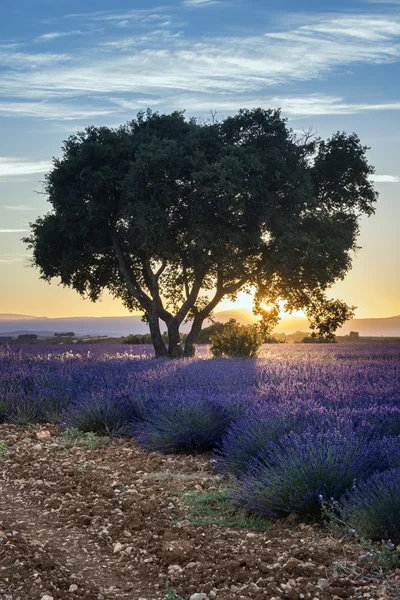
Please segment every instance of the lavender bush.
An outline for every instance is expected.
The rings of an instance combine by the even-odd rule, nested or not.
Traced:
[[[87,394],[70,404],[66,410],[61,414],[61,424],[63,428],[71,428],[78,429],[83,432],[93,432],[99,435],[109,435],[109,436],[126,434],[129,425],[132,421],[140,419],[144,408],[140,398],[138,402],[135,398],[129,398],[126,393],[107,388]]]
[[[359,537],[375,541],[390,540],[395,546],[400,544],[400,468],[396,468],[376,473],[364,481],[360,481],[354,489],[346,494],[334,507],[331,511],[332,518],[353,531]]]
[[[163,398],[157,402],[155,407],[151,409],[143,421],[132,424],[131,433],[142,447],[149,450],[165,453],[184,451],[205,451],[213,449],[220,440],[224,432],[232,419],[232,415],[228,406],[224,406],[218,399],[212,397],[208,398],[201,395],[192,393],[191,397],[178,396]]]
[[[266,406],[253,407],[245,411],[241,417],[233,421],[224,433],[221,442],[216,449],[214,460],[216,469],[223,473],[238,477],[246,473],[249,461],[258,455],[269,442],[279,443],[280,439],[291,432],[299,432],[309,427],[311,422],[318,419],[315,414],[308,414],[304,412],[289,411],[283,406]]]
[[[282,437],[278,443],[267,441],[257,456],[249,461],[247,472],[237,481],[231,496],[238,501],[240,505],[260,516],[275,517],[294,513],[302,517],[320,518],[321,512],[321,498],[339,498],[357,480],[374,472],[378,466],[373,443],[357,434],[343,434],[336,430],[321,432],[310,429],[302,434],[291,433]]]

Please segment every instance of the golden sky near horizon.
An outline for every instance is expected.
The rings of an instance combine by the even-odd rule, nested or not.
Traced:
[[[340,298],[349,304],[357,306],[356,318],[390,317],[400,314],[400,279],[399,274],[400,252],[400,241],[397,230],[400,214],[397,196],[398,184],[378,183],[376,187],[380,193],[376,214],[369,218],[362,218],[359,242],[361,248],[354,256],[353,267],[344,280],[336,283],[328,293],[329,297]],[[101,301],[94,304],[88,300],[82,299],[75,291],[58,286],[55,282],[50,284],[40,280],[38,271],[29,265],[29,255],[21,240],[25,232],[5,232],[0,235],[0,273],[1,277],[0,312],[52,317],[81,316],[122,316],[130,314],[118,300],[114,300],[109,294],[105,293]],[[243,309],[252,310],[252,297],[242,292],[234,305],[228,299],[221,302],[216,310]],[[17,227],[23,229],[28,228],[27,219],[36,219],[36,214],[22,211]],[[42,196],[36,213],[43,214],[49,209],[45,200]]]
[[[378,183],[376,187],[380,193],[376,214],[369,218],[363,218],[361,224],[361,234],[358,241],[361,248],[354,256],[352,268],[343,281],[337,282],[328,293],[329,297],[340,298],[349,304],[357,306],[356,318],[390,317],[400,314],[400,278],[399,274],[400,254],[400,240],[398,234],[398,226],[400,211],[397,196],[398,184]],[[51,317],[82,316],[123,316],[129,313],[118,300],[114,300],[109,294],[105,293],[101,301],[94,304],[88,300],[82,299],[75,291],[61,287],[54,282],[50,284],[40,280],[38,271],[29,265],[29,255],[21,240],[24,232],[3,232],[0,236],[0,274],[1,278],[0,313],[12,313]],[[221,302],[216,310],[243,309],[252,310],[252,297],[242,292],[234,305],[228,299]],[[37,214],[20,211],[20,229],[29,228],[26,219],[34,220]],[[45,199],[40,197],[41,203],[37,210],[38,214],[44,214],[48,209]]]
[[[399,258],[387,245],[387,239],[397,226],[395,222],[390,220],[390,214],[386,215],[378,209],[377,214],[369,219],[364,219],[361,229],[360,243],[363,247],[354,258],[353,267],[344,280],[337,282],[329,292],[328,296],[339,298],[357,307],[356,314],[357,318],[387,317],[400,314],[400,279],[398,275]],[[75,291],[59,286],[55,283],[49,284],[39,279],[38,271],[29,266],[28,257],[20,240],[21,233],[10,233],[0,236],[0,249],[6,238],[8,244],[12,243],[20,251],[13,254],[18,260],[5,261],[0,264],[2,279],[0,298],[0,313],[11,313],[50,317],[83,316],[122,316],[130,314],[118,300],[114,300],[109,294],[105,293],[101,301],[93,303],[80,297]],[[243,309],[252,310],[252,296],[240,292],[236,304],[224,299],[216,310]]]

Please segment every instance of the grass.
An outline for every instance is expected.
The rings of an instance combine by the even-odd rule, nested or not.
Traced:
[[[219,525],[225,527],[237,529],[253,529],[264,531],[271,529],[271,522],[259,517],[248,515],[246,511],[236,506],[229,498],[225,490],[210,490],[205,492],[185,492],[179,495],[181,504],[190,507],[190,511],[185,515],[185,519],[189,520],[193,526]]]
[[[373,548],[362,557],[362,561],[367,563],[371,563],[383,571],[389,571],[400,568],[400,552],[395,548],[388,545],[387,547],[383,546],[382,548]]]
[[[167,587],[166,592],[165,590],[165,595],[163,600],[185,600],[187,599],[177,594],[171,589]]]
[[[0,460],[2,460],[7,454],[8,450],[8,446],[4,442],[0,440]]]
[[[69,428],[64,430],[61,435],[63,439],[64,444],[75,444],[79,446],[84,446],[90,449],[96,449],[101,446],[105,446],[109,444],[109,439],[105,437],[100,436],[93,432],[83,432],[76,428]]]

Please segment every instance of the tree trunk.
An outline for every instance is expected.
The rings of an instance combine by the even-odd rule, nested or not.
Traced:
[[[168,357],[168,352],[163,340],[160,329],[159,323],[159,319],[156,310],[152,310],[147,313],[148,319],[149,327],[156,358],[164,357]]]
[[[187,336],[185,344],[185,348],[184,353],[185,357],[193,357],[195,354],[195,344],[198,336],[201,330],[204,319],[200,317],[195,317],[190,331]]]
[[[183,358],[183,351],[181,343],[179,330],[179,326],[176,322],[172,322],[167,324],[168,332],[168,356],[171,358]]]

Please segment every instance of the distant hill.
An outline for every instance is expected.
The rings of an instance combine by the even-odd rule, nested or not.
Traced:
[[[351,331],[358,331],[361,336],[391,336],[395,337],[400,336],[400,315],[383,318],[358,318],[350,320],[341,328],[336,332],[340,335],[346,335]],[[282,319],[276,328],[275,332],[290,334],[299,331],[309,331],[309,324],[306,318],[288,316]],[[231,318],[235,318],[243,324],[255,322],[255,318],[251,311],[244,309],[233,310],[235,309],[215,313],[215,320],[226,322]]]
[[[16,337],[22,334],[35,333],[42,337],[53,336],[55,332],[72,331],[79,335],[106,335],[114,337],[125,336],[132,333],[148,333],[148,326],[141,321],[141,316],[136,315],[121,317],[77,317],[57,318],[37,317],[0,313],[0,335],[8,335]],[[344,336],[351,331],[358,331],[361,336],[400,336],[400,315],[391,317],[379,318],[353,319],[344,325],[337,333]],[[308,331],[308,323],[306,319],[295,317],[287,317],[282,319],[276,328],[276,332],[293,333],[297,331]],[[256,321],[250,310],[242,309],[215,312],[215,320],[225,322],[234,317],[241,323],[250,323]],[[190,325],[184,325],[181,331],[188,331]],[[164,330],[166,326],[162,324],[160,329]]]
[[[400,336],[400,315],[384,318],[374,318],[354,319],[345,324],[339,331],[341,335],[345,335],[352,331],[358,331],[363,336]]]
[[[114,317],[87,317],[43,318],[39,317],[15,319],[3,319],[0,314],[0,334],[15,336],[28,333],[34,333],[42,337],[52,337],[55,332],[72,331],[76,334],[81,336],[90,335],[105,335],[118,337],[127,335],[131,333],[148,333],[148,326],[142,322],[140,316]]]

